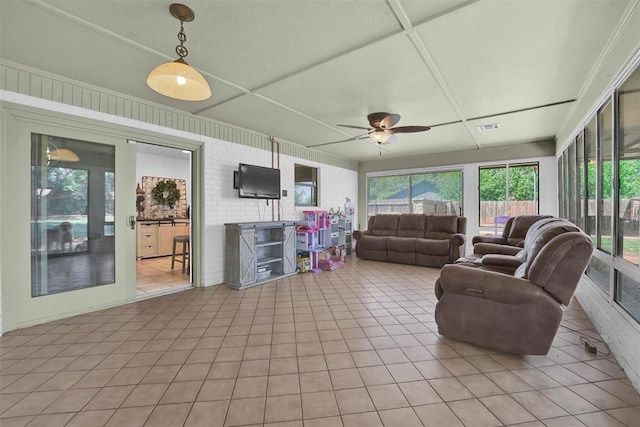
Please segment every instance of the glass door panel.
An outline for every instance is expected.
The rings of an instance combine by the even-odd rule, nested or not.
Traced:
[[[115,279],[115,234],[113,227],[115,147],[88,142],[33,133],[31,143],[31,296],[35,297],[113,283]]]

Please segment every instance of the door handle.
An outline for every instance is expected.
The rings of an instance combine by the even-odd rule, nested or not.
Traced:
[[[136,223],[136,219],[135,215],[131,215],[127,218],[127,222],[129,226],[130,226],[132,230],[135,230]]]

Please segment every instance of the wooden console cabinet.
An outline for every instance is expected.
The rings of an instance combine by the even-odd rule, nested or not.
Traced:
[[[243,289],[275,280],[291,275],[296,274],[296,259],[295,222],[290,221],[274,222],[232,223],[225,224],[226,244],[224,282],[230,287],[237,289]]]
[[[185,220],[177,220],[173,222],[155,221],[141,221],[137,222],[137,258],[145,258],[172,255],[172,249],[173,237],[181,235],[189,235],[189,222]]]

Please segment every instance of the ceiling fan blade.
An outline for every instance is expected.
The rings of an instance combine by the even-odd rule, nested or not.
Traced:
[[[351,128],[365,130],[371,130],[371,128],[359,126],[352,125],[338,124],[336,126]]]
[[[399,121],[401,117],[399,116],[401,115],[391,113],[384,117],[380,122],[380,128],[385,129],[389,129],[396,125]]]
[[[401,127],[397,127],[389,129],[388,130],[389,132],[394,133],[410,133],[427,131],[431,129],[429,126],[399,126]]]

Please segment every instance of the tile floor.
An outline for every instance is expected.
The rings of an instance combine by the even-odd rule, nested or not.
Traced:
[[[640,398],[612,357],[585,353],[577,332],[595,338],[599,337],[577,302],[568,308],[553,347],[548,356],[517,356],[495,352],[438,336],[433,316],[436,301],[432,289],[440,270],[358,260],[351,256],[343,270],[301,275],[240,292],[222,286],[189,290],[12,332],[0,338],[0,426],[38,426],[322,426],[491,426],[498,425],[545,426],[640,426]]]
[[[173,271],[171,268],[171,255],[164,257],[160,257],[137,260],[136,265],[137,280],[136,285],[137,295],[142,295],[153,292],[164,291],[176,286],[181,286],[190,283],[190,274],[182,274],[182,264],[176,262]]]

